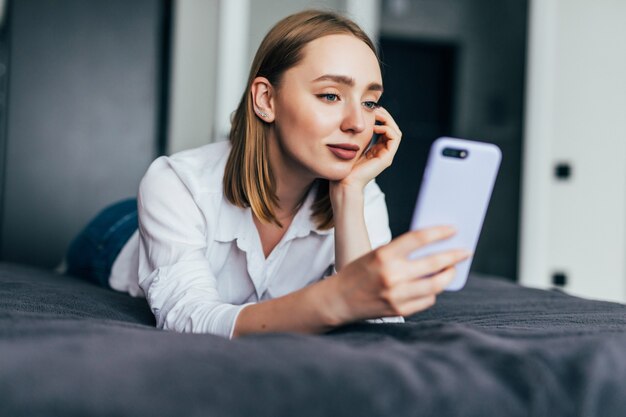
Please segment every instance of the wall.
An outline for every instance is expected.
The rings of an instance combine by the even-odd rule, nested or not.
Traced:
[[[156,0],[19,0],[10,3],[10,67],[5,164],[3,209],[1,221],[1,260],[54,267],[60,260],[69,242],[93,215],[105,206],[118,199],[136,195],[138,183],[156,153],[160,78],[158,69],[163,11],[163,2]]]
[[[522,283],[543,288],[553,286],[555,274],[565,278],[564,289],[581,296],[626,302],[626,76],[626,55],[623,50],[626,43],[626,2],[619,0],[537,0],[532,3],[530,26],[527,117],[525,145],[523,200],[523,220],[520,274]],[[554,173],[559,164],[568,164],[572,172],[568,178],[558,178]]]
[[[308,8],[329,9],[344,11],[346,6],[342,0],[265,0],[257,1],[251,0],[251,11],[250,15],[255,17],[250,19],[249,34],[248,57],[248,66],[250,65],[255,53],[263,38],[269,29],[282,18],[297,12]]]
[[[1,226],[1,221],[4,204],[4,184],[6,153],[6,131],[8,91],[9,50],[9,32],[7,14],[7,4],[5,0],[0,0],[0,228]]]
[[[212,131],[215,109],[215,91],[218,14],[218,2],[203,0],[174,1],[172,44],[169,120],[167,155],[212,141]]]

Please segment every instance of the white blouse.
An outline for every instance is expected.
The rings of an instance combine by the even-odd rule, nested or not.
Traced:
[[[149,167],[139,186],[138,199],[139,229],[126,244],[115,261],[109,281],[112,288],[138,296],[145,296],[156,319],[157,327],[183,332],[210,333],[232,338],[235,322],[242,309],[251,304],[285,295],[322,279],[334,272],[334,229],[318,231],[310,215],[316,191],[312,189],[282,239],[266,259],[263,253],[261,242],[249,208],[240,208],[229,203],[223,194],[222,179],[231,144],[227,141],[206,145],[156,159]],[[364,215],[372,249],[391,241],[384,195],[372,180],[364,189]],[[403,322],[402,316],[371,321]]]

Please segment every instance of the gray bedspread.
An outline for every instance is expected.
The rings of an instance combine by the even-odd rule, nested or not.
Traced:
[[[626,306],[577,298],[558,292],[529,289],[506,282],[473,275],[464,291],[441,295],[435,308],[408,318],[406,324],[353,324],[324,335],[275,334],[250,336],[231,341],[216,336],[184,334],[157,330],[145,301],[46,271],[10,264],[0,264],[0,416],[392,416],[551,416],[626,416]]]

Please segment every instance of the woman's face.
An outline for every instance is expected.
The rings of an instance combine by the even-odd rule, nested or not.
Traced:
[[[291,174],[303,176],[308,179],[323,178],[331,180],[341,180],[347,176],[358,159],[365,150],[372,136],[377,104],[382,93],[382,79],[377,59],[372,50],[362,41],[351,35],[340,34],[326,36],[310,42],[304,49],[304,56],[300,63],[285,72],[275,93],[274,110],[273,139],[278,146],[283,168]]]

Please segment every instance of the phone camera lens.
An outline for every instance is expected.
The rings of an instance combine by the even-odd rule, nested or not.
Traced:
[[[449,157],[461,159],[465,159],[468,155],[468,151],[464,149],[446,148],[444,148],[442,153],[444,156]]]

